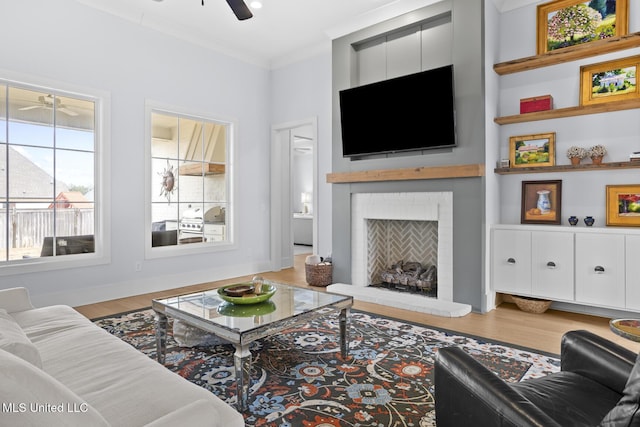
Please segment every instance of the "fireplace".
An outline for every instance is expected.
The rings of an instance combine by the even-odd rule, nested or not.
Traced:
[[[332,284],[328,289],[334,292],[352,295],[355,299],[387,305],[391,305],[412,310],[451,317],[464,315],[470,312],[471,306],[453,302],[453,192],[411,192],[409,193],[357,193],[352,195],[351,204],[351,284]],[[419,227],[415,224],[424,223],[425,228],[430,226],[433,233],[437,235],[431,245],[435,245],[435,263],[437,270],[437,294],[434,298],[412,294],[398,293],[392,290],[370,287],[370,268],[369,263],[370,257],[368,240],[385,239],[380,236],[373,236],[374,231],[367,226],[372,220],[389,221],[402,227]],[[402,237],[392,237],[399,241]]]
[[[404,292],[412,292],[437,298],[437,262],[438,240],[438,221],[432,221],[394,220],[366,219],[367,248],[367,274],[369,286],[386,288]]]

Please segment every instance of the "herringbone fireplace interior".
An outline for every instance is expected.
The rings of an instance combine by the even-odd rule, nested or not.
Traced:
[[[438,261],[438,221],[392,220],[366,219],[367,233],[367,268],[368,284],[375,286],[382,286],[392,289],[426,293],[433,297],[438,286],[435,280]]]

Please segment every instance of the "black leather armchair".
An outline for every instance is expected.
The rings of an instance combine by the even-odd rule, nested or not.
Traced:
[[[435,368],[436,419],[438,427],[459,426],[512,426],[516,427],[535,426],[554,427],[581,426],[640,426],[640,364],[635,353],[588,331],[572,331],[563,336],[561,346],[561,371],[542,378],[526,380],[518,383],[507,383],[483,366],[460,348],[454,347],[440,349],[437,354]]]

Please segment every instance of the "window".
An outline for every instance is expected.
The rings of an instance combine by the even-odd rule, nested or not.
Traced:
[[[230,157],[231,123],[150,109],[150,174],[149,178],[151,233],[150,248],[162,248],[154,253],[165,251],[168,247],[208,248],[227,245],[232,242],[231,230]]]
[[[0,81],[0,267],[29,263],[53,263],[59,260],[79,259],[68,254],[96,258],[96,252],[101,252],[103,247],[97,213],[101,207],[98,203],[97,155],[98,139],[97,127],[100,103],[98,98]]]

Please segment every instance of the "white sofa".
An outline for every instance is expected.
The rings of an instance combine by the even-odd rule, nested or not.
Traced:
[[[150,426],[218,426],[222,427],[245,426],[242,415],[210,392],[189,382],[97,326],[70,307],[61,305],[33,308],[27,290],[22,288],[0,290],[0,408],[0,426]]]

